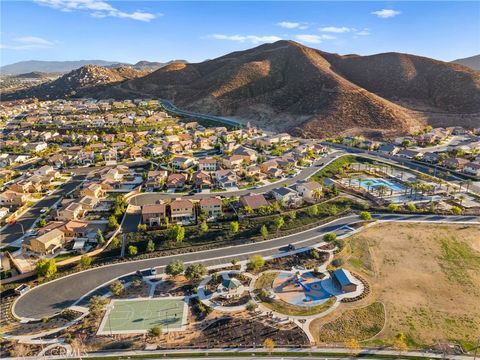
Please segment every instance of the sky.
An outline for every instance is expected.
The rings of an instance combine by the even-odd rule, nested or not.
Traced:
[[[183,59],[193,63],[217,57],[233,51],[241,50],[282,39],[294,40],[309,46],[328,52],[366,55],[390,51],[410,53],[447,61],[480,54],[480,1],[428,1],[418,2],[396,1],[309,1],[305,2],[243,1],[120,1],[98,0],[30,0],[26,1],[0,0],[0,65],[26,60],[66,60],[97,59],[133,63],[142,60],[165,62],[174,59]]]

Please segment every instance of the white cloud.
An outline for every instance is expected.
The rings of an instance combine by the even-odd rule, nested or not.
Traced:
[[[317,29],[322,32],[339,33],[345,33],[354,30],[348,27],[340,27],[330,26],[328,27],[324,27]]]
[[[89,15],[99,18],[110,17],[127,18],[139,21],[148,22],[154,19],[159,15],[141,11],[135,11],[130,13],[119,10],[108,3],[100,0],[33,0],[38,4],[46,6],[62,11],[67,12],[83,10],[84,11],[92,11]]]
[[[369,29],[366,28],[362,30],[355,33],[355,35],[362,36],[367,36],[371,34],[369,30]]]
[[[290,29],[301,29],[303,30],[308,28],[308,27],[305,23],[295,22],[286,21],[282,21],[282,22],[277,23],[277,25],[283,28]]]
[[[283,21],[276,24],[278,25],[278,26],[289,29],[294,29],[300,27],[301,25],[300,23],[296,22]]]
[[[372,14],[378,16],[376,17],[385,18],[389,18],[394,17],[400,14],[402,12],[391,9],[384,9],[376,11],[375,11],[370,14]]]
[[[219,40],[226,40],[240,42],[249,42],[255,44],[264,43],[268,43],[277,41],[282,40],[282,38],[277,36],[268,36],[246,35],[232,35],[218,34],[214,34],[209,36],[210,37]]]
[[[52,47],[55,43],[39,37],[33,36],[26,36],[24,37],[20,37],[12,39],[13,44],[0,44],[0,48],[6,49],[19,50],[39,49]]]
[[[330,35],[324,35],[326,34],[321,35],[309,34],[299,34],[301,35],[296,35],[295,38],[301,42],[306,43],[320,44],[323,40],[330,40],[335,39],[335,37]]]

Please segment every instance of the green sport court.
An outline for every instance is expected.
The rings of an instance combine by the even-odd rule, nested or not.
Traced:
[[[183,297],[179,298],[160,298],[154,299],[150,298],[134,299],[120,299],[112,300],[108,307],[97,334],[102,335],[115,334],[144,333],[154,326],[159,325],[164,332],[171,331],[179,331],[184,329],[187,317],[187,303]]]

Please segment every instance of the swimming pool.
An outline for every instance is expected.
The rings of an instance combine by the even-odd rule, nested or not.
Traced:
[[[401,184],[381,178],[367,178],[369,179],[364,179],[360,180],[360,186],[367,190],[369,189],[371,190],[377,188],[375,187],[384,186],[393,191],[402,191],[406,188],[401,185]],[[357,179],[357,183],[358,185],[358,181]]]

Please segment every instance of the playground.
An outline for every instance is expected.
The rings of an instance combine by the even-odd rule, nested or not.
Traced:
[[[187,320],[188,302],[184,297],[173,298],[171,297],[166,299],[139,298],[133,299],[112,300],[108,307],[105,315],[99,328],[98,335],[122,334],[145,333],[151,328],[155,326],[160,326],[164,332],[184,330]]]
[[[327,277],[323,274],[317,277],[311,272],[306,272],[302,274],[298,273],[281,273],[274,279],[272,289],[276,296],[280,299],[290,304],[298,306],[316,306],[320,305],[328,300],[332,297],[337,296],[342,294],[342,292],[336,288],[332,282],[331,278]]]

